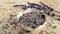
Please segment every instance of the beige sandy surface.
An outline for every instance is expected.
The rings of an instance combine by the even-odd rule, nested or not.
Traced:
[[[14,30],[13,31],[11,30],[11,27],[13,29],[13,27],[9,23],[7,23],[7,21],[10,18],[10,16],[8,16],[12,14],[12,15],[17,15],[19,12],[24,12],[24,10],[21,9],[19,6],[18,8],[13,7],[13,5],[16,5],[16,4],[25,4],[28,5],[27,2],[34,2],[34,3],[39,3],[40,1],[53,8],[57,11],[59,12],[60,11],[60,3],[59,2],[60,0],[0,0],[0,22],[2,22],[2,23],[0,23],[0,25],[2,24],[2,25],[8,24],[9,25],[9,29],[1,31],[0,34],[5,34],[4,31],[11,31],[12,32],[11,34],[18,34],[18,32],[20,29],[18,26],[16,30]],[[60,34],[60,21],[58,21],[53,18],[48,16],[46,17],[46,22],[45,22],[46,24],[44,25],[44,27],[42,27],[42,28],[38,27],[32,31],[31,31],[33,34]],[[2,21],[3,21],[3,22]],[[55,27],[55,28],[54,28]],[[1,30],[1,29],[0,30]]]

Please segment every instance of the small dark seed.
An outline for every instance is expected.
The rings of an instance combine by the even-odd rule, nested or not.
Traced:
[[[0,23],[2,23],[1,21]]]
[[[10,24],[13,25],[13,23]]]
[[[26,10],[28,7],[29,6],[23,5],[19,5],[23,8],[22,9]]]
[[[60,22],[60,19],[56,19],[59,20]]]
[[[29,8],[33,8],[33,6],[29,6]]]
[[[9,27],[7,23],[6,26],[8,26]]]
[[[15,5],[12,7],[19,7],[21,5]]]
[[[52,16],[55,16],[55,14],[52,14]]]
[[[50,11],[53,11],[53,8],[51,8]]]
[[[45,8],[46,7],[42,6],[42,10],[45,10]]]

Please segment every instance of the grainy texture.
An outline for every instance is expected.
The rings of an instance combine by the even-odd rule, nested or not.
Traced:
[[[14,18],[12,20],[10,20],[12,16],[11,16],[11,13],[14,16],[14,15],[17,15],[19,12],[24,12],[24,10],[22,10],[20,7],[19,8],[16,8],[12,6],[16,4],[26,4],[26,5],[29,5],[27,4],[27,1],[29,1],[29,2],[39,3],[40,0],[0,0],[0,34],[5,34],[5,32],[8,32],[8,33],[11,32],[11,34],[18,34],[22,32],[25,32],[25,34],[26,34],[26,31],[20,29],[20,27],[18,27],[15,24],[13,24],[13,22],[14,20],[13,20]],[[47,19],[45,23],[46,23],[45,26],[43,28],[37,28],[32,31],[31,31],[33,34],[41,34],[42,32],[43,34],[60,34],[60,21],[54,19],[54,18],[47,16]],[[60,8],[60,2],[57,2],[57,0],[41,0],[44,3],[49,6],[54,8],[55,10],[60,10],[59,8]],[[59,13],[56,12],[60,12],[60,11],[55,12],[55,11],[52,13],[60,15]],[[5,25],[8,24],[8,26]],[[15,26],[17,27],[15,28]],[[29,34],[29,31],[28,34]],[[16,17],[15,17],[16,18]],[[21,32],[20,31],[21,31]]]

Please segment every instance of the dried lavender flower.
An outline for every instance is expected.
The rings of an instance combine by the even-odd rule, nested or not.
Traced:
[[[28,13],[26,13],[21,16],[20,15],[19,22],[24,25],[29,27],[34,28],[38,27],[39,25],[43,25],[45,21],[45,16],[42,12],[41,10],[41,12],[37,10],[34,10]]]

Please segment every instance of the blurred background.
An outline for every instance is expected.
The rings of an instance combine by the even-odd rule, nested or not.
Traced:
[[[11,34],[18,34],[19,31],[20,31],[20,28],[19,27],[16,27],[17,29],[13,29],[13,26],[12,25],[10,25],[10,23],[8,23],[8,21],[10,17],[10,15],[13,15],[14,16],[14,15],[17,15],[19,12],[24,12],[25,10],[22,10],[20,7],[17,7],[17,8],[13,7],[14,5],[20,5],[20,4],[28,5],[27,2],[33,2],[33,3],[38,3],[39,5],[40,1],[43,2],[45,4],[55,9],[53,9],[57,11],[60,12],[60,0],[0,0],[0,21],[1,23],[0,23],[0,34],[5,34],[4,32],[6,31],[8,32],[11,31],[12,33]],[[46,22],[48,23],[44,27],[40,29],[39,27],[38,29],[35,29],[32,31],[33,32],[33,34],[42,34],[42,31],[43,31],[43,34],[48,34],[49,32],[50,34],[60,34],[60,21],[58,21],[50,17],[47,17],[47,21]],[[5,26],[7,24],[9,25],[9,28],[8,29],[4,29],[2,28],[3,25]],[[51,25],[55,25],[56,27],[55,29],[53,29],[53,26],[51,26]],[[13,31],[11,29],[13,29]],[[51,22],[51,21],[53,21]],[[53,23],[55,23],[53,24]],[[49,25],[50,24],[50,25]],[[3,30],[2,29],[3,29]],[[16,32],[16,33],[15,32]]]

